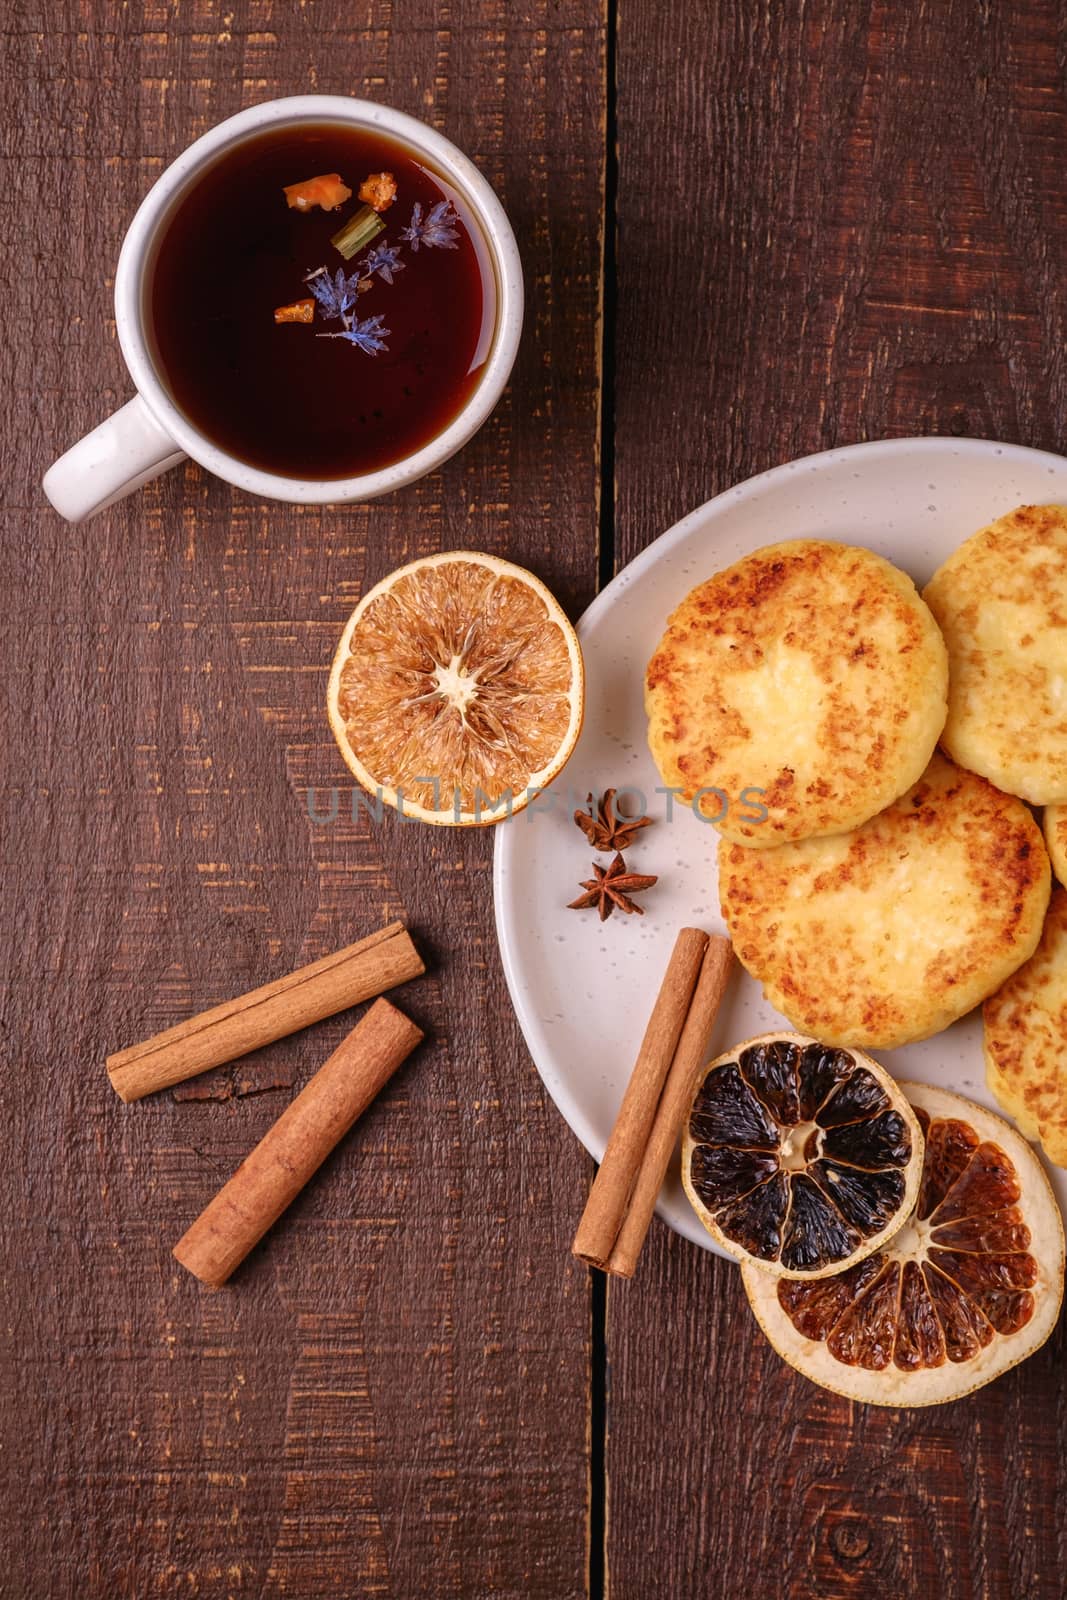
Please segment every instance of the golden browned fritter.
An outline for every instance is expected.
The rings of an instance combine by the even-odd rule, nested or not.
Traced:
[[[1033,957],[1017,970],[985,1004],[983,1014],[987,1083],[998,1101],[1030,1139],[1040,1139],[1051,1161],[1067,1167],[1067,889],[1054,889],[1041,940]]]
[[[923,593],[944,634],[950,661],[949,709],[941,743],[954,760],[1005,790],[1039,806],[1067,800],[1067,506],[1022,506],[973,535],[943,564]]]
[[[920,782],[886,811],[849,834],[783,845],[772,851],[754,851],[722,840],[719,851],[719,880],[723,914],[742,964],[762,983],[768,999],[796,1027],[834,1045],[891,1048],[934,1034],[977,1005],[1027,960],[1037,946],[1050,891],[1050,869],[1039,828],[1025,805],[936,754]]]
[[[795,540],[762,548],[695,588],[674,612],[646,671],[650,747],[665,783],[693,802],[726,838],[758,847],[845,831],[862,823],[899,797],[924,772],[943,725],[947,701],[947,656],[937,627],[909,577],[867,549],[819,540]]]
[[[1067,805],[1053,805],[1045,808],[1042,821],[1045,840],[1055,876],[1061,884],[1067,885]]]

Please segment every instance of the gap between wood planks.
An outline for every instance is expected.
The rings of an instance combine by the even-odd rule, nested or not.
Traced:
[[[601,314],[597,590],[602,590],[614,577],[616,546],[615,423],[616,242],[618,169],[617,146],[617,93],[616,72],[617,0],[607,0],[605,15],[605,127],[604,194]],[[590,1377],[589,1548],[587,1582],[589,1600],[604,1600],[607,1592],[607,1491],[606,1446],[608,1388],[607,1313],[608,1278],[605,1273],[590,1271]]]

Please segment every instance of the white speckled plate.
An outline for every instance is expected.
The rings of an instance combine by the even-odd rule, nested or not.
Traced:
[[[1067,459],[1023,448],[979,440],[924,438],[880,441],[819,454],[774,469],[724,493],[678,523],[631,563],[592,604],[578,625],[587,669],[586,716],[580,741],[554,792],[497,828],[494,877],[497,929],[509,990],[538,1072],[572,1130],[596,1159],[601,1157],[675,934],[685,924],[720,929],[714,829],[676,801],[671,819],[646,742],[642,675],[669,613],[695,584],[758,547],[787,537],[822,537],[866,545],[906,569],[921,586],[964,537],[1021,503],[1067,502]],[[611,785],[642,790],[655,821],[627,855],[631,869],[660,875],[642,917],[615,914],[607,921],[565,908],[589,870],[592,852],[570,817],[575,804]],[[978,1012],[930,1040],[880,1055],[894,1075],[939,1084],[995,1107],[984,1083]],[[784,1023],[752,979],[738,970],[712,1040],[712,1053]],[[684,1196],[676,1165],[659,1199],[659,1216],[688,1240],[715,1250]],[[1056,1191],[1067,1209],[1067,1171],[1055,1169]]]

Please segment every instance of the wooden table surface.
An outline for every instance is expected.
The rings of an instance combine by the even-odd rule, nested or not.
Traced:
[[[541,1089],[508,1002],[492,929],[490,834],[311,820],[308,795],[346,780],[321,710],[327,667],[341,623],[364,588],[413,555],[467,545],[533,567],[577,616],[602,582],[686,511],[749,474],[821,447],[888,435],[979,434],[1057,450],[1067,409],[1067,6],[1054,0],[787,0],[780,6],[481,0],[10,0],[3,20],[3,605],[8,723],[3,901],[3,1554],[0,1595],[18,1600],[249,1596],[644,1600],[1063,1596],[1066,1570],[1063,1337],[976,1398],[924,1414],[861,1409],[796,1378],[754,1334],[734,1268],[654,1225],[636,1281],[604,1290],[567,1253],[592,1166]],[[527,329],[509,393],[480,435],[440,472],[378,504],[336,510],[259,504],[189,464],[76,530],[50,512],[38,484],[49,460],[130,393],[112,322],[112,272],[122,233],[146,188],[189,141],[241,106],[302,91],[362,94],[419,115],[467,150],[504,199],[526,264]],[[343,1017],[137,1106],[120,1104],[103,1071],[105,1053],[403,915],[432,961],[401,1001],[433,1035],[225,1291],[208,1294],[170,1258],[174,1240],[352,1022]]]

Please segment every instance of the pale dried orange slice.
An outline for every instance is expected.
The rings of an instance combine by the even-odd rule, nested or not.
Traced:
[[[709,1064],[697,1088],[683,1136],[682,1175],[685,1189],[704,1226],[727,1252],[771,1275],[811,1279],[837,1272],[875,1252],[906,1220],[915,1204],[921,1171],[923,1139],[918,1122],[899,1086],[879,1064],[858,1050],[826,1046],[803,1035],[779,1031],[750,1039]]]
[[[916,1084],[904,1085],[925,1130],[925,1160],[918,1201],[910,1219],[881,1250],[843,1272],[811,1283],[774,1279],[744,1263],[741,1274],[752,1309],[775,1350],[794,1368],[819,1385],[864,1403],[920,1407],[954,1400],[986,1384],[1039,1349],[1054,1328],[1063,1296],[1064,1238],[1061,1216],[1042,1166],[1030,1146],[998,1116],[949,1091]]]
[[[557,601],[539,580],[523,568],[489,555],[463,551],[427,556],[395,571],[363,596],[343,631],[329,680],[327,713],[342,755],[359,783],[382,802],[410,817],[434,824],[473,825],[496,822],[522,809],[558,775],[574,748],[581,726],[584,702],[584,670],[577,635]]]

